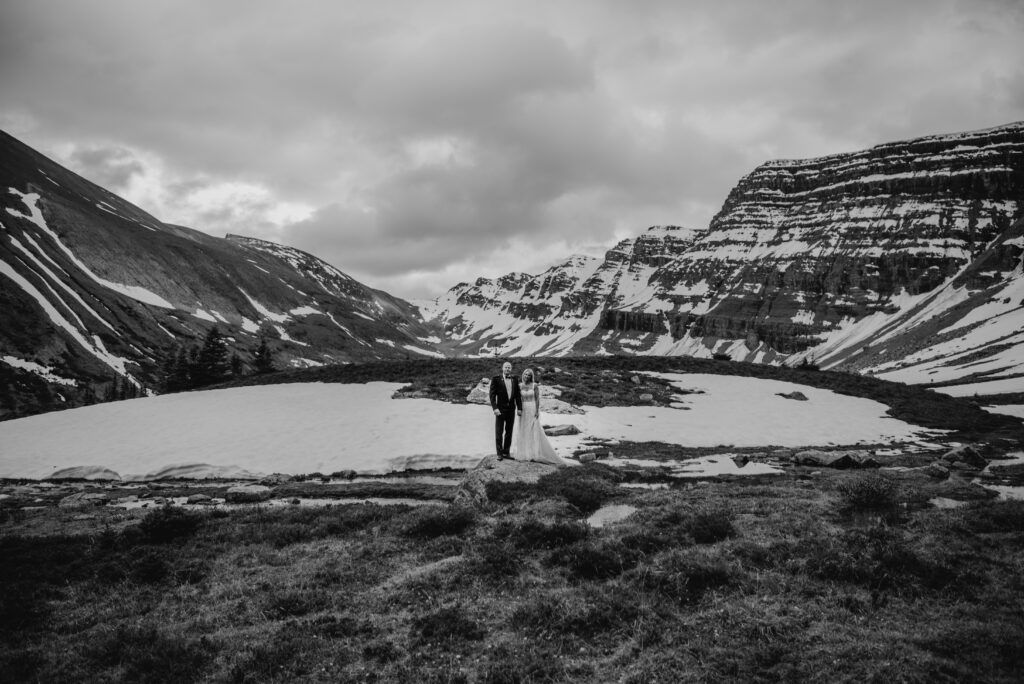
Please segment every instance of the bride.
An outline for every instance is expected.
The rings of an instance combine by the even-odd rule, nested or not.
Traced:
[[[556,453],[543,431],[539,421],[540,396],[539,385],[536,381],[533,370],[528,368],[523,372],[520,384],[522,400],[522,416],[516,423],[516,430],[510,454],[512,458],[519,461],[534,461],[553,465],[562,466],[567,465]]]

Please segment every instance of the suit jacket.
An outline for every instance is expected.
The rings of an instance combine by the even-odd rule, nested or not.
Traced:
[[[522,400],[518,378],[514,377],[511,378],[512,390],[512,396],[509,397],[502,374],[492,377],[489,390],[489,398],[492,409],[497,409],[503,412],[510,412],[514,410],[522,410]]]

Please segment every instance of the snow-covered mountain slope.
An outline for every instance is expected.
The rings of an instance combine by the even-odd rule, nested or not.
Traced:
[[[797,363],[806,359],[827,367],[885,371],[912,381],[962,378],[980,371],[999,377],[1024,372],[1024,358],[1012,335],[1021,320],[1020,226],[1014,224],[1024,213],[1024,122],[981,131],[935,136],[877,146],[864,151],[812,159],[766,163],[741,180],[707,230],[670,241],[664,229],[654,229],[609,251],[604,260],[576,259],[537,277],[518,274],[454,287],[429,310],[468,350],[480,353],[622,353],[714,355],[767,363]],[[550,294],[540,285],[551,280],[566,285]],[[936,364],[947,369],[932,374]]]
[[[247,362],[262,336],[267,338],[281,366],[437,355],[413,306],[367,287],[307,253],[237,236],[222,240],[184,227],[166,224],[106,190],[74,174],[6,134],[0,132],[0,419],[104,398],[115,384],[129,383],[145,389],[158,386],[160,364],[180,346],[199,341],[214,324],[229,338],[229,346]]]
[[[654,226],[636,238],[622,241],[607,252],[604,258],[576,255],[536,276],[514,273],[495,280],[480,278],[474,284],[461,283],[433,302],[420,307],[425,319],[439,321],[457,353],[507,355],[557,355],[569,353],[599,353],[608,351],[595,334],[596,330],[650,326],[653,331],[663,327],[659,316],[649,312],[661,303],[658,289],[651,279],[664,265],[673,261],[693,243],[696,231],[676,226]],[[651,352],[640,343],[637,348]]]

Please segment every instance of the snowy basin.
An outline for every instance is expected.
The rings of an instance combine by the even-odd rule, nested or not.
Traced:
[[[112,470],[125,480],[145,478],[147,474],[189,472],[191,477],[219,475],[237,468],[252,473],[328,473],[351,470],[363,475],[440,468],[469,469],[493,451],[493,418],[487,407],[474,404],[454,404],[427,399],[391,399],[401,383],[374,382],[365,384],[303,383],[200,391],[108,403],[0,422],[0,477],[41,479],[67,468],[85,465]],[[886,416],[883,403],[774,380],[702,374],[665,374],[675,386],[688,393],[689,411],[662,407],[585,407],[585,414],[542,418],[575,423],[583,434],[551,438],[558,454],[567,458],[586,440],[662,441],[687,446],[792,446],[913,441],[937,433]],[[753,474],[764,465],[750,464],[742,470],[725,461],[708,461],[686,467],[695,476],[717,473]],[[793,401],[777,395],[800,390],[809,401]]]

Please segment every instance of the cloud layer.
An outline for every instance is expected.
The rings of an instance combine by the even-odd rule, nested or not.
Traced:
[[[705,226],[740,177],[768,158],[825,155],[907,137],[990,126],[1024,118],[1024,6],[1013,0],[933,0],[845,3],[802,0],[711,2],[569,0],[565,2],[306,2],[295,5],[254,0],[195,1],[52,0],[45,3],[5,3],[0,10],[0,126],[162,218],[219,234],[235,232],[281,241],[319,255],[363,281],[407,297],[432,296],[461,280],[519,270],[535,272],[573,251],[591,251],[654,223]]]

